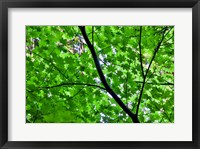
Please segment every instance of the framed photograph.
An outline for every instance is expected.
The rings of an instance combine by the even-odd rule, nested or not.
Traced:
[[[158,1],[150,0],[110,0],[104,1],[76,0],[72,1],[68,0],[51,1],[43,0],[9,0],[0,2],[0,34],[0,56],[1,64],[0,78],[1,82],[0,99],[0,148],[17,148],[38,149],[43,147],[50,148],[134,148],[146,149],[150,148],[173,149],[179,148],[188,149],[199,149],[200,140],[199,131],[199,98],[198,94],[199,78],[199,60],[199,15],[200,4],[198,0],[162,0]]]

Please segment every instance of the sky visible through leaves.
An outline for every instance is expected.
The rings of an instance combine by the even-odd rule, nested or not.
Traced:
[[[174,123],[174,26],[26,26],[26,122],[29,123]]]

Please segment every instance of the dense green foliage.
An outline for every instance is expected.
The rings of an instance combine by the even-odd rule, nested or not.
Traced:
[[[94,61],[95,60],[91,53],[92,50],[86,41],[79,26],[26,26],[26,121],[29,123],[121,123],[132,123],[130,116],[126,113],[109,92],[101,80]],[[107,82],[110,87],[128,109],[139,119],[140,123],[163,123],[174,122],[174,26],[86,26],[85,29],[90,42],[92,44],[97,55],[100,67]]]

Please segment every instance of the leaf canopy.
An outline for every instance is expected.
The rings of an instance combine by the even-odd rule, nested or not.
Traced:
[[[92,54],[78,26],[26,26],[26,121],[29,123],[132,123],[132,120],[109,93],[102,82],[96,68]],[[128,109],[136,115],[141,123],[174,123],[174,26],[86,26],[85,28],[87,35],[97,54],[99,63],[108,84]],[[136,114],[138,109],[138,115]]]

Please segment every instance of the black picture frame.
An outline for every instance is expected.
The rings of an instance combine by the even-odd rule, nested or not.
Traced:
[[[111,148],[119,148],[124,149],[128,148],[139,149],[200,149],[200,106],[198,90],[200,83],[199,74],[200,51],[199,47],[200,19],[200,2],[197,0],[94,0],[38,0],[0,0],[0,147],[3,149],[19,149],[23,148],[32,149],[53,148],[51,149],[61,148],[74,149],[91,148],[98,149],[102,148],[106,149]],[[164,141],[160,142],[156,141],[152,142],[148,141],[148,142],[141,141],[139,142],[135,141],[131,142],[126,141],[120,142],[109,142],[111,141],[104,142],[100,141],[94,142],[86,141],[82,142],[78,141],[70,142],[52,142],[20,141],[8,141],[8,74],[8,8],[50,8],[48,7],[55,8],[121,8],[192,8],[192,38],[193,36],[192,45],[192,110],[192,141],[172,141],[174,142]]]

